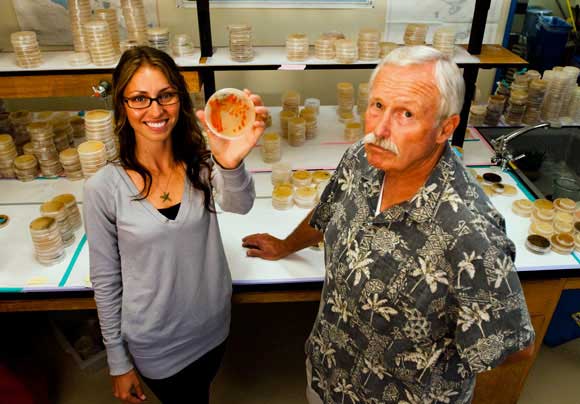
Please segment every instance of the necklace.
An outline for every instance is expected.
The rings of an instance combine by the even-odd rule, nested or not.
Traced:
[[[170,196],[170,192],[167,191],[168,187],[169,187],[170,183],[174,170],[172,170],[165,187],[165,191],[161,193],[160,197],[163,202],[168,202],[172,201],[171,197]]]

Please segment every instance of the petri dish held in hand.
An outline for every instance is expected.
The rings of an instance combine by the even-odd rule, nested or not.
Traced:
[[[254,104],[244,92],[233,88],[225,88],[218,91],[211,96],[206,105],[205,112],[206,122],[209,129],[216,135],[222,138],[229,139],[235,139],[240,137],[251,131],[255,118]]]

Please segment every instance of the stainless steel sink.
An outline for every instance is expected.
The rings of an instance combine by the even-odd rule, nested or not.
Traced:
[[[553,184],[554,178],[565,177],[575,178],[580,184],[580,127],[563,127],[561,128],[542,128],[531,131],[511,141],[507,146],[515,157],[525,152],[527,157],[514,163],[518,168],[515,172],[537,197],[546,197],[550,198],[554,191]],[[477,128],[489,144],[491,140],[514,131],[516,128],[481,127]],[[541,160],[541,164],[535,170],[535,164]]]

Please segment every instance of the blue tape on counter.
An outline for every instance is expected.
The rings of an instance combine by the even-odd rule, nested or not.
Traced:
[[[579,264],[580,264],[580,256],[579,258],[578,253],[574,252],[572,252],[572,255]]]
[[[529,200],[534,201],[536,198],[527,190],[525,186],[522,185],[517,177],[512,172],[508,171],[507,173],[509,174],[516,183],[516,184],[520,190],[524,193]]]
[[[22,292],[23,288],[0,288],[0,293],[18,293]]]
[[[63,287],[66,283],[67,282],[71,272],[74,267],[82,249],[86,241],[86,234],[83,234],[83,236],[77,247],[69,264],[59,284],[59,287]]]

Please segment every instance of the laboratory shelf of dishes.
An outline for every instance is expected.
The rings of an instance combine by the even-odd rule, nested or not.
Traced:
[[[0,263],[0,291],[84,290],[90,288],[87,244],[83,229],[74,231],[74,242],[65,248],[65,258],[52,266],[41,265],[35,258],[29,226],[34,219],[40,216],[40,205],[60,194],[73,194],[82,209],[82,194],[83,180],[71,181],[66,178],[39,178],[29,182],[22,182],[12,179],[0,179],[0,213],[8,216],[8,222],[0,231],[0,243],[3,247],[3,259]],[[253,209],[245,216],[220,212],[218,215],[224,244],[231,270],[234,284],[270,284],[321,281],[324,275],[323,251],[312,249],[306,249],[286,259],[274,262],[246,257],[245,249],[241,245],[241,239],[246,235],[257,232],[269,232],[280,237],[287,235],[304,217],[309,210],[295,206],[285,210],[274,209],[272,205],[272,164],[264,163],[262,156],[263,138],[246,159],[246,166],[254,175],[257,197]],[[506,219],[508,234],[517,245],[516,265],[519,271],[558,270],[580,268],[580,262],[574,254],[563,255],[552,251],[540,255],[530,252],[525,246],[531,219],[512,214],[512,203],[519,199],[529,199],[515,178],[493,167],[476,167],[477,174],[494,172],[501,176],[502,184],[513,186],[514,192],[503,194],[494,193],[491,197],[493,203]],[[345,124],[338,121],[336,106],[322,106],[318,118],[318,134],[299,147],[290,146],[285,139],[281,139],[281,161],[289,163],[293,170],[306,170],[311,173],[326,171],[330,173],[337,165],[342,155],[353,141],[344,139]],[[476,130],[470,128],[464,147],[464,163],[477,166],[488,164],[492,153],[487,143],[481,140]],[[280,120],[280,107],[271,107],[272,126],[265,133],[281,133]]]

